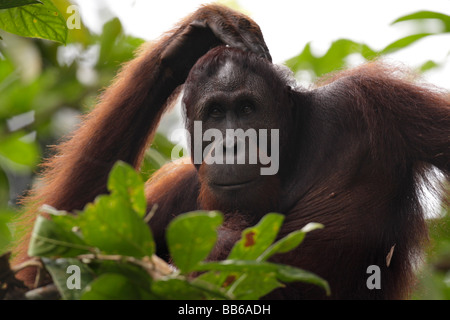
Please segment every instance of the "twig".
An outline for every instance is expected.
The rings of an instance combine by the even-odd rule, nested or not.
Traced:
[[[24,269],[30,267],[36,267],[39,269],[43,269],[44,267],[42,263],[39,259],[35,258],[28,260],[18,265],[11,268],[11,269],[15,274]]]
[[[61,298],[61,296],[57,288],[54,284],[52,284],[32,290],[31,290],[25,293],[25,298],[28,300],[56,300]]]
[[[158,207],[158,205],[156,204],[154,204],[149,212],[144,218],[144,222],[148,224],[148,223],[150,220],[154,215]]]
[[[155,255],[151,257],[144,257],[143,259],[139,259],[134,257],[118,255],[89,254],[85,254],[77,256],[77,258],[83,261],[90,260],[100,260],[109,261],[124,262],[136,265],[144,269],[153,279],[157,279],[161,278],[170,274],[174,271],[166,262]]]

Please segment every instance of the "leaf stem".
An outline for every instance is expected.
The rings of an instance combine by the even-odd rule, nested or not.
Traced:
[[[155,255],[150,256],[152,257],[145,256],[142,260],[131,256],[115,255],[93,254],[85,254],[77,256],[77,258],[83,261],[88,260],[98,260],[109,261],[124,262],[132,264],[140,267],[144,269],[152,278],[156,280],[169,275],[174,272],[174,268],[172,267],[163,260]]]

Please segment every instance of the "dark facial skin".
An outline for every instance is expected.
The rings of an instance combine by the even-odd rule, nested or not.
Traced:
[[[231,61],[227,61],[215,74],[198,84],[196,95],[198,99],[196,105],[192,107],[197,111],[192,121],[202,121],[202,137],[210,129],[217,129],[226,140],[215,148],[223,148],[223,164],[208,162],[208,157],[215,156],[215,151],[211,150],[215,137],[208,141],[203,141],[202,148],[204,157],[203,162],[199,169],[200,178],[215,197],[225,204],[236,203],[237,207],[242,208],[243,204],[252,202],[249,196],[253,195],[256,202],[260,193],[268,183],[273,184],[277,176],[261,175],[261,169],[264,165],[260,163],[260,150],[254,140],[253,150],[248,144],[252,143],[249,138],[245,137],[245,148],[239,147],[236,139],[229,132],[227,137],[227,129],[240,129],[249,136],[251,132],[259,136],[260,129],[264,129],[267,133],[267,144],[270,149],[271,141],[271,129],[281,129],[279,125],[276,103],[272,95],[266,94],[271,91],[265,80],[258,75],[246,71]],[[234,159],[225,157],[229,151],[234,151]],[[246,160],[242,163],[237,163],[239,157]],[[257,159],[257,164],[250,160],[251,156]],[[191,141],[191,152],[193,148],[195,142]],[[243,199],[239,200],[243,196],[247,197],[247,202]],[[209,153],[205,152],[209,145]],[[191,131],[191,140],[194,136]]]

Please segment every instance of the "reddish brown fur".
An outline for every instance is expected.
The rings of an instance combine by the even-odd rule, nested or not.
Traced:
[[[45,162],[42,166],[44,170],[37,188],[32,191],[22,202],[26,208],[16,225],[19,236],[15,250],[14,265],[29,258],[26,254],[32,226],[39,208],[45,203],[61,210],[70,211],[83,208],[85,204],[93,200],[99,194],[106,192],[106,182],[110,169],[117,160],[123,160],[139,168],[144,150],[151,139],[164,112],[169,107],[171,96],[184,81],[191,67],[197,59],[213,47],[221,43],[208,28],[191,31],[188,26],[195,21],[215,21],[229,25],[233,22],[247,21],[246,27],[258,36],[262,37],[258,25],[241,14],[219,5],[209,5],[203,7],[183,20],[171,31],[162,36],[157,42],[143,45],[136,58],[124,65],[111,86],[105,90],[94,110],[86,116],[80,127],[66,141],[55,148],[55,156]],[[183,50],[180,46],[181,40],[187,41],[184,33],[192,32],[192,50]],[[173,54],[182,54],[182,58],[173,59]]]
[[[350,298],[397,299],[407,297],[414,279],[413,268],[427,235],[424,213],[419,201],[419,188],[431,164],[440,169],[448,180],[450,172],[450,102],[448,93],[429,86],[416,84],[409,73],[375,62],[333,75],[312,90],[286,90],[282,95],[288,101],[279,112],[286,115],[282,128],[288,132],[281,143],[291,147],[292,153],[282,155],[281,186],[261,186],[267,198],[271,192],[280,196],[278,208],[286,217],[280,237],[313,221],[323,223],[326,230],[310,233],[303,244],[294,252],[278,256],[275,260],[315,272],[329,281],[334,298]],[[137,58],[125,66],[111,87],[106,90],[97,106],[68,141],[57,148],[57,155],[47,162],[41,185],[26,201],[28,208],[25,218],[26,236],[19,245],[17,262],[25,259],[30,229],[38,207],[45,203],[64,210],[80,209],[99,194],[105,192],[106,177],[115,160],[124,160],[138,168],[144,150],[155,129],[173,91],[184,82],[189,71],[199,57],[221,42],[208,32],[190,40],[192,56],[180,62],[176,58],[190,22],[200,17],[214,19],[221,15],[225,24],[237,22],[245,26],[245,17],[218,6],[207,6],[181,22],[179,26],[152,46],[146,47]],[[157,172],[147,184],[146,192],[149,208],[158,203],[157,213],[150,222],[158,247],[158,255],[166,255],[164,228],[173,217],[183,212],[204,208],[221,210],[223,206],[204,191],[196,168],[191,164],[170,163]],[[226,211],[226,221],[219,231],[219,241],[211,258],[224,258],[244,227],[249,226],[248,213],[236,209]],[[272,294],[273,298],[323,298],[323,292],[315,287],[295,284]],[[380,265],[382,272],[382,290],[368,290],[365,284],[367,267],[372,264]],[[213,54],[236,56],[243,65],[252,63],[253,55],[232,49],[218,48]],[[259,28],[251,20],[246,29],[259,35]],[[395,248],[389,268],[384,261],[394,244]],[[262,66],[264,72],[273,67],[267,61]],[[273,76],[267,83],[281,81]],[[437,187],[438,195],[442,197],[442,187]],[[284,181],[291,181],[289,185],[283,185]],[[265,205],[257,211],[268,209]],[[290,180],[282,176],[296,177]]]

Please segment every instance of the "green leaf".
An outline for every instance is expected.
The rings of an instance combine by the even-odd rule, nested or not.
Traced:
[[[158,132],[157,132],[153,141],[151,147],[156,150],[166,158],[171,160],[172,151],[175,146],[175,144],[170,141],[167,137],[162,134]]]
[[[208,262],[197,266],[196,271],[219,271],[232,272],[247,273],[251,274],[260,272],[266,276],[270,276],[271,274],[281,281],[284,282],[292,282],[296,281],[314,284],[321,287],[329,294],[330,292],[328,283],[318,276],[310,272],[297,268],[285,265],[271,263],[269,262],[263,262],[251,260],[226,260],[218,262]]]
[[[253,271],[252,272],[248,272],[239,277],[229,290],[231,294],[235,295],[235,299],[244,300],[255,300],[260,298],[268,294],[274,290],[278,288],[285,286],[277,280],[276,273],[257,272]]]
[[[139,174],[129,165],[123,162],[119,161],[114,166],[109,176],[108,183],[108,188],[112,193],[108,195],[102,195],[97,198],[94,203],[88,204],[80,216],[80,227],[86,243],[98,248],[103,252],[107,254],[118,254],[137,257],[150,256],[154,253],[154,242],[150,229],[143,219],[146,212],[146,201],[144,191],[144,184],[140,178]]]
[[[150,287],[152,280],[147,271],[140,266],[121,260],[120,261],[100,260],[95,260],[95,258],[90,266],[96,274],[113,273],[124,275],[128,279],[133,282],[138,286],[147,291]]]
[[[258,258],[273,242],[275,240],[285,216],[279,214],[271,213],[264,216],[257,225],[244,230],[242,234],[242,238],[235,244],[227,259],[253,260]]]
[[[225,288],[232,284],[232,282],[238,278],[241,274],[242,273],[233,273],[221,272],[209,271],[211,272],[206,272],[201,274],[194,279],[193,278],[193,282],[199,282],[208,283],[215,286],[221,288],[219,287]]]
[[[287,252],[297,247],[302,242],[304,238],[306,233],[300,230],[292,232],[285,237],[281,239],[268,248],[260,258],[260,260],[266,260],[274,254]]]
[[[280,281],[287,282],[293,282],[298,281],[300,282],[313,284],[323,288],[325,290],[327,295],[330,295],[330,289],[327,281],[318,276],[311,272],[307,271],[301,269],[286,265],[278,265],[277,272],[277,276]]]
[[[100,39],[100,52],[99,61],[103,61],[107,60],[107,57],[111,55],[115,45],[116,45],[118,36],[123,32],[122,24],[118,18],[114,18],[107,22],[103,26],[102,36]]]
[[[42,4],[42,2],[38,0],[0,0],[0,9],[5,9],[22,6],[32,4]]]
[[[272,245],[253,262],[242,262],[242,260],[228,260],[226,269],[232,270],[234,272],[215,272],[217,269],[224,270],[222,266],[216,269],[212,268],[213,271],[202,274],[198,278],[216,285],[229,288],[229,294],[234,295],[235,299],[257,299],[269,293],[275,289],[283,286],[278,280],[287,281],[286,273],[290,274],[291,270],[287,270],[278,269],[278,273],[272,270],[272,264],[266,265],[263,261],[269,259],[273,254],[287,252],[297,247],[305,237],[306,233],[323,227],[323,225],[316,223],[309,223],[302,229],[289,234]],[[310,279],[306,277],[300,281],[308,282],[317,280],[313,274],[300,273],[304,276],[314,276]],[[241,268],[234,268],[229,265],[239,264]],[[298,281],[294,279],[291,281]]]
[[[13,220],[13,219],[16,215],[16,214],[12,209],[4,208],[5,209],[0,209],[0,254],[1,254],[7,249],[10,244],[10,242],[12,239],[12,233],[10,228],[9,225]]]
[[[435,62],[436,61],[429,60],[424,63],[418,68],[421,73],[425,72],[438,67],[441,65]]]
[[[53,282],[56,286],[61,294],[62,298],[66,300],[79,300],[84,290],[94,279],[95,275],[93,271],[85,264],[76,259],[58,259],[54,260],[43,257],[43,261],[52,278]],[[79,285],[79,288],[73,285]]]
[[[41,0],[42,4],[34,4],[7,9],[0,10],[0,29],[22,36],[46,39],[56,41],[65,44],[66,42],[68,30],[64,18],[51,0]]]
[[[150,256],[154,253],[154,242],[150,229],[142,218],[145,211],[145,198],[143,194],[143,185],[134,169],[120,162],[113,168],[108,184],[113,193],[97,197],[94,203],[88,204],[83,211],[76,217],[64,213],[50,207],[43,208],[48,213],[53,214],[51,221],[41,217],[37,220],[30,247],[30,254],[41,256],[72,256],[78,254],[85,253],[87,249],[96,247],[106,254],[118,254],[137,257]],[[79,227],[83,240],[71,230],[75,227]],[[83,252],[68,250],[74,248],[86,250]]]
[[[393,42],[384,48],[381,52],[381,54],[384,54],[391,53],[404,48],[421,39],[428,36],[433,35],[432,33],[422,33],[420,34],[416,34],[405,37],[397,40]]]
[[[26,169],[22,166],[29,167],[33,167],[38,162],[39,158],[39,151],[37,145],[33,142],[28,142],[23,140],[23,134],[19,132],[9,135],[2,139],[0,139],[0,163],[11,169],[16,171],[20,171]]]
[[[145,153],[143,161],[140,168],[142,180],[146,181],[158,170],[166,163],[169,161],[161,154],[156,150],[152,148],[148,148]]]
[[[189,272],[200,262],[206,258],[214,246],[217,238],[217,228],[223,221],[222,215],[216,211],[196,211],[180,215],[173,220],[170,224],[167,231],[167,241],[170,253],[177,267],[184,272]]]
[[[190,282],[185,279],[173,278],[170,278],[152,282],[151,291],[160,299],[181,300],[202,300],[215,298],[222,299],[229,299],[229,297],[219,288],[205,282],[196,281]]]
[[[151,286],[152,280],[148,273],[142,268],[132,264],[121,261],[106,261],[96,260],[92,262],[91,267],[95,273],[101,275],[92,284],[85,289],[86,294],[82,296],[82,299],[149,299],[159,299],[156,295],[151,292]],[[130,291],[130,297],[125,295],[123,296],[113,288],[110,295],[108,282],[111,277],[113,282],[117,282],[125,286],[125,291]],[[106,274],[106,278],[102,276]],[[122,282],[125,278],[127,280]]]
[[[5,171],[4,171],[2,166],[0,164],[0,204],[1,202],[0,209],[0,215],[2,211],[8,207],[6,205],[10,199],[10,190],[9,192],[10,186],[9,181]]]
[[[120,274],[110,273],[106,273],[101,275],[94,281],[86,287],[85,292],[81,295],[81,300],[136,300],[141,299],[141,289],[137,286],[125,276]]]
[[[226,272],[217,273],[213,271],[202,274],[197,279],[209,282],[229,289],[236,298],[245,299],[255,299],[268,293],[281,285],[272,272],[272,276],[261,271],[253,270],[249,273],[244,269],[236,269],[234,273]],[[265,253],[276,238],[279,230],[284,219],[283,215],[273,213],[265,215],[257,225],[243,231],[241,240],[236,243],[227,259],[231,263],[237,260],[244,260],[263,259]],[[283,242],[278,246],[283,247]],[[277,251],[274,248],[273,252]],[[283,241],[288,242],[288,240]]]
[[[28,255],[32,256],[49,257],[72,257],[89,252],[91,248],[75,233],[64,228],[64,223],[55,221],[38,216],[36,220],[32,234],[28,251]]]
[[[129,201],[133,210],[141,217],[144,217],[146,213],[146,208],[147,204],[144,191],[144,184],[139,175],[132,166],[121,161],[118,161],[114,166],[110,173],[108,181],[108,188],[114,196],[119,196]]]
[[[154,251],[154,241],[150,229],[143,219],[134,212],[130,207],[130,202],[122,197],[112,194],[99,196],[94,202],[87,205],[80,217],[80,227],[85,241],[90,245],[98,248],[106,254],[117,254],[138,257],[151,256]]]
[[[309,43],[305,46],[303,51],[297,56],[286,61],[286,65],[295,73],[302,70],[312,70],[317,78],[325,74],[341,69],[346,66],[346,58],[352,54],[359,54],[366,59],[371,59],[377,56],[379,52],[377,52],[364,43],[360,43],[347,39],[340,39],[333,42],[327,52],[322,56],[317,56],[312,53],[311,48],[311,44]]]
[[[260,261],[266,260],[275,254],[288,252],[294,249],[301,244],[306,234],[311,231],[323,228],[323,225],[318,223],[309,223],[300,230],[292,232],[269,247],[258,259]]]
[[[439,20],[444,23],[445,28],[441,31],[444,32],[450,32],[450,16],[439,12],[427,11],[420,11],[400,17],[393,22],[391,23],[394,24],[405,21],[417,20],[428,19],[435,19]]]
[[[175,145],[162,134],[157,132],[150,148],[146,150],[143,161],[141,165],[141,175],[146,182],[150,178],[152,174],[162,167],[163,165],[172,160],[172,150],[174,149]],[[187,154],[186,150],[183,150],[183,155]]]

